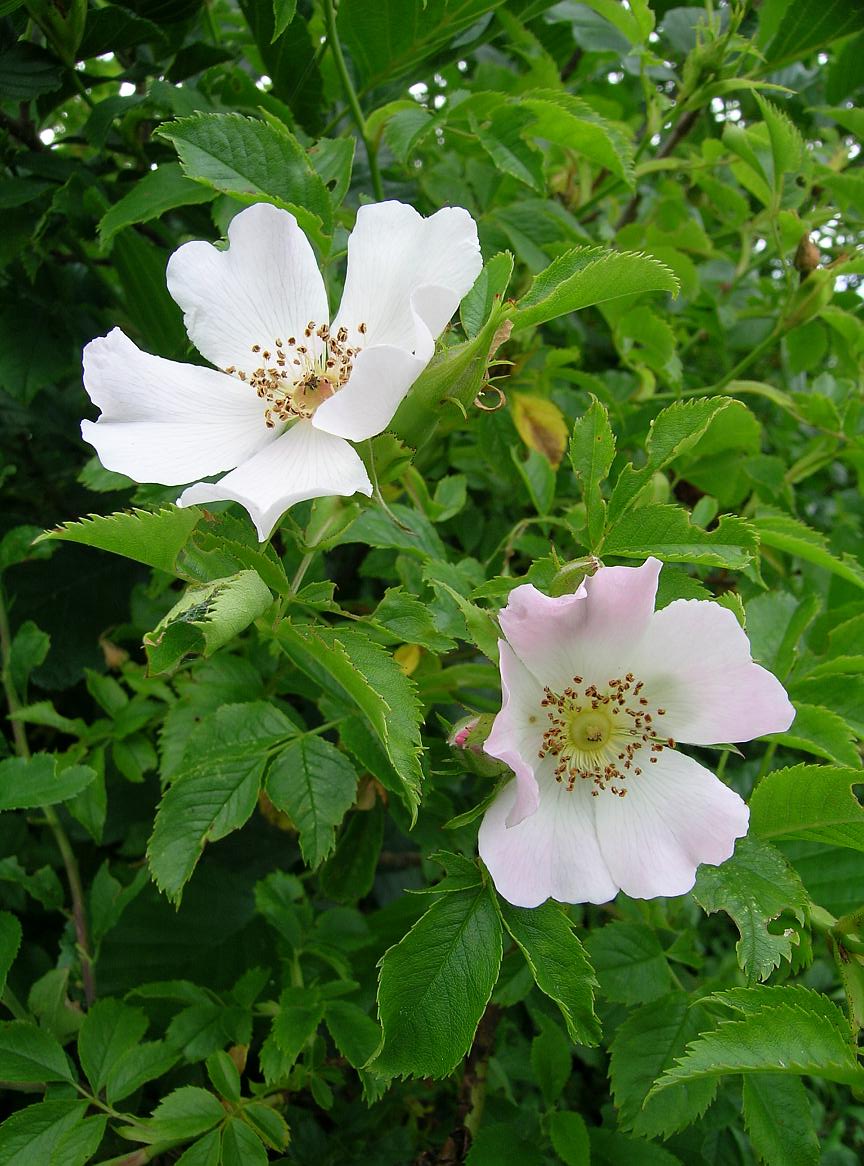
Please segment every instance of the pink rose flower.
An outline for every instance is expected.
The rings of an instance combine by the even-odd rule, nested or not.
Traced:
[[[679,895],[691,890],[699,863],[718,865],[733,855],[735,840],[748,832],[749,809],[740,797],[700,763],[678,750],[676,744],[709,745],[743,741],[787,729],[796,715],[779,680],[751,659],[749,641],[731,611],[710,601],[678,600],[658,612],[653,610],[661,562],[651,557],[640,567],[601,567],[572,594],[550,599],[529,584],[515,588],[501,614],[500,662],[504,700],[484,749],[516,774],[487,810],[479,832],[479,851],[501,895],[515,905],[534,907],[550,897],[565,902],[607,902],[621,890],[635,898]]]

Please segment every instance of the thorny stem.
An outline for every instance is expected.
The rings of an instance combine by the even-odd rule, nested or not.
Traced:
[[[72,904],[72,914],[79,955],[85,999],[88,1005],[92,1005],[96,994],[83,889],[78,864],[68,836],[54,808],[48,805],[44,810],[45,821],[53,833],[65,868]],[[3,685],[10,714],[20,711],[21,703],[11,675],[11,634],[4,594],[0,586],[0,647],[2,651],[2,673]],[[16,752],[22,759],[29,759],[31,755],[24,722],[12,719],[12,730]]]
[[[355,90],[348,71],[337,30],[335,10],[333,0],[324,0],[324,10],[328,42],[331,48],[336,69],[351,113],[357,127],[365,148],[368,160],[371,182],[375,196],[378,201],[384,201],[383,187],[377,159],[377,152],[369,137],[364,116]]]

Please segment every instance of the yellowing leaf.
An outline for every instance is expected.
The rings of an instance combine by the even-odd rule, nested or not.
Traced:
[[[415,644],[404,644],[397,648],[393,654],[396,661],[399,665],[405,675],[410,676],[416,669],[420,661],[421,655],[421,650],[419,646]]]
[[[520,394],[512,399],[512,414],[515,426],[524,443],[547,458],[555,469],[559,466],[566,449],[569,435],[566,420],[556,405],[545,398],[527,394]]]

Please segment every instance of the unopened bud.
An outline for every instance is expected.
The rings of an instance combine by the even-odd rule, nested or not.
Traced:
[[[463,752],[466,768],[480,776],[488,777],[499,775],[504,767],[501,763],[485,753],[484,744],[491,730],[494,719],[493,714],[481,714],[464,718],[454,725],[447,739],[450,746]]]
[[[801,238],[796,249],[793,261],[794,266],[800,275],[800,281],[803,282],[808,276],[813,271],[819,266],[821,257],[819,249],[812,241],[809,233],[805,233]]]

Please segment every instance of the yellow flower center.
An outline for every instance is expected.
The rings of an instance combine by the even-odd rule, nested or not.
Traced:
[[[353,363],[363,346],[348,344],[349,332],[344,326],[332,334],[328,325],[309,321],[301,338],[290,336],[286,342],[277,336],[270,345],[252,344],[251,351],[263,363],[251,374],[229,365],[224,371],[250,384],[265,405],[265,423],[268,428],[294,420],[311,418],[319,406],[347,382],[353,370]],[[366,323],[360,323],[355,330],[361,336],[366,333]]]
[[[623,678],[613,678],[601,686],[591,683],[586,684],[581,676],[575,676],[571,684],[558,695],[546,686],[541,704],[551,724],[544,731],[538,756],[541,760],[548,756],[556,758],[555,778],[571,792],[579,779],[591,781],[593,797],[605,789],[622,798],[627,791],[623,783],[628,776],[641,776],[644,762],[655,763],[664,748],[676,746],[674,740],[657,736],[656,719],[665,715],[666,710],[655,705],[644,695],[644,683],[628,672]]]

